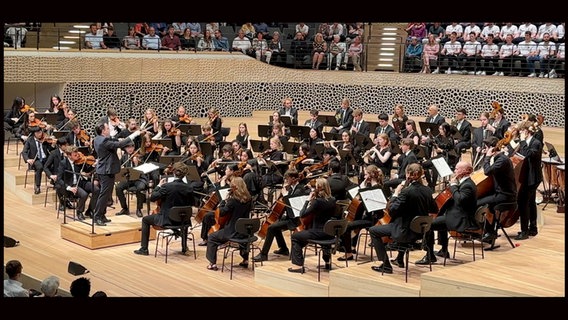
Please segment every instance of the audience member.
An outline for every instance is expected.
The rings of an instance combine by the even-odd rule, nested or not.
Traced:
[[[46,278],[41,282],[40,286],[40,290],[43,294],[43,297],[59,297],[61,296],[57,294],[60,284],[60,282],[58,277],[52,275]]]
[[[20,280],[22,273],[23,267],[20,261],[16,260],[11,260],[6,263],[5,267],[5,271],[8,276],[8,278],[4,280],[4,297],[30,297],[30,290],[23,288],[23,284]]]
[[[72,282],[70,286],[70,292],[72,296],[73,297],[82,298],[86,298],[90,297],[91,283],[90,279],[85,277],[81,277],[72,281]]]

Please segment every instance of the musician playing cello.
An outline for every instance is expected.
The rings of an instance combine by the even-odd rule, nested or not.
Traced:
[[[182,180],[189,172],[188,166],[180,162],[173,163],[173,172],[175,179],[168,183],[166,178],[161,179],[159,184],[155,187],[150,197],[150,201],[154,201],[161,200],[160,210],[157,214],[147,215],[142,218],[141,243],[141,247],[133,252],[137,255],[149,255],[148,247],[150,231],[150,227],[153,225],[159,226],[176,224],[170,220],[168,215],[171,208],[175,206],[189,206],[194,205],[193,200],[193,188]],[[187,238],[182,236],[182,253],[187,252]]]
[[[477,200],[477,207],[487,204],[490,211],[492,212],[495,205],[499,203],[504,203],[515,202],[517,198],[517,191],[513,164],[510,158],[504,154],[502,150],[496,148],[499,139],[494,136],[490,136],[484,140],[486,152],[483,161],[483,170],[484,174],[493,180],[494,187],[491,193]],[[495,218],[491,224],[487,219],[485,228],[486,232],[483,238],[483,242],[491,243],[496,237],[497,230],[495,229],[496,219]],[[480,151],[482,155],[484,153]]]
[[[226,199],[221,201],[219,205],[219,217],[231,216],[225,226],[209,235],[207,243],[206,258],[210,263],[207,267],[208,270],[218,271],[216,263],[217,259],[217,250],[220,245],[226,243],[230,238],[242,236],[246,239],[247,235],[242,235],[237,232],[235,228],[236,222],[239,218],[248,218],[250,214],[252,199],[244,181],[241,177],[234,177],[230,182],[230,191]],[[249,253],[245,248],[244,243],[240,248],[240,254],[243,260],[239,265],[244,268],[248,267],[248,257]]]
[[[353,260],[353,251],[355,251],[355,247],[357,242],[358,234],[361,229],[373,226],[378,221],[378,215],[382,215],[382,210],[379,210],[371,212],[367,212],[362,204],[359,195],[352,201],[359,201],[359,208],[355,208],[350,204],[349,208],[353,208],[354,212],[348,212],[348,223],[346,230],[342,236],[341,240],[345,251],[345,257],[338,257],[338,261]],[[364,178],[359,187],[362,189],[368,189],[377,188],[382,189],[384,176],[382,171],[375,165],[371,164],[364,168]],[[352,237],[352,230],[357,231],[354,237]],[[350,215],[354,215],[351,219]]]
[[[378,260],[384,262],[379,266],[371,266],[372,270],[379,272],[389,273],[393,272],[392,266],[388,258],[385,245],[382,238],[385,236],[389,236],[395,241],[402,243],[412,242],[416,240],[416,234],[410,230],[410,223],[415,216],[425,216],[431,213],[437,213],[438,209],[430,188],[422,184],[423,167],[417,163],[412,163],[405,168],[406,180],[398,185],[389,201],[388,210],[391,220],[388,224],[374,226],[369,229],[373,246],[376,251]],[[398,266],[404,266],[404,252],[399,250],[396,260]],[[432,253],[431,259],[435,262],[436,258]]]
[[[449,257],[448,248],[448,230],[460,232],[470,229],[477,229],[477,225],[475,221],[475,217],[477,198],[477,188],[475,182],[470,178],[473,168],[471,164],[465,161],[461,161],[456,164],[453,177],[451,179],[449,189],[451,193],[451,197],[433,221],[431,227],[426,236],[427,245],[429,249],[428,252],[433,252],[434,240],[434,230],[438,230],[438,238],[442,248],[434,254],[437,256],[442,257]],[[428,254],[415,263],[428,265],[430,263]]]
[[[336,211],[336,199],[332,196],[328,181],[324,178],[317,178],[314,189],[310,193],[308,201],[304,205],[300,212],[300,218],[312,218],[312,224],[307,226],[306,229],[292,234],[291,245],[292,243],[291,260],[293,267],[288,268],[288,272],[300,273],[304,273],[304,263],[303,248],[308,244],[308,240],[313,239],[319,239],[324,240],[333,238],[334,237],[324,232],[323,228],[326,222],[333,216]],[[323,247],[323,258],[326,270],[331,270],[331,265],[330,261],[331,255],[330,247]]]
[[[287,245],[282,233],[283,231],[288,230],[292,231],[301,224],[299,217],[294,217],[293,210],[289,207],[285,207],[278,220],[270,225],[267,230],[264,243],[260,253],[252,259],[256,262],[267,261],[268,259],[268,253],[271,247],[273,241],[275,238],[279,248],[273,252],[276,254],[288,256],[289,252]],[[294,169],[288,169],[284,175],[285,182],[284,180],[283,196],[294,197],[296,196],[307,195],[309,191],[304,183],[300,183],[299,172]]]

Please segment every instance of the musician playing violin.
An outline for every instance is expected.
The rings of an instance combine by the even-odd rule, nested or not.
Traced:
[[[484,155],[482,162],[483,171],[486,176],[493,180],[494,188],[485,196],[477,200],[477,207],[482,206],[487,204],[489,211],[494,212],[494,205],[501,203],[508,203],[517,201],[517,189],[513,164],[511,160],[502,150],[497,147],[499,141],[498,137],[490,136],[484,140],[484,150],[479,151]],[[491,224],[487,219],[485,227],[486,232],[482,241],[490,243],[497,237],[496,222],[495,218]]]
[[[30,110],[23,114],[23,122],[17,131],[17,135],[19,136],[23,143],[30,137],[32,132],[29,130],[33,127],[37,127],[44,131],[48,131],[52,129],[52,126],[47,124],[45,121],[41,121],[40,119],[36,118],[36,112]]]
[[[68,143],[73,146],[82,147],[84,146],[89,147],[92,145],[91,138],[84,129],[81,128],[81,124],[76,120],[71,120],[69,126],[70,124],[71,132],[67,136]]]
[[[283,235],[283,231],[288,230],[292,231],[301,225],[300,217],[294,217],[293,209],[289,207],[285,207],[284,211],[280,216],[278,220],[270,225],[267,230],[263,246],[259,254],[252,259],[256,262],[267,261],[268,259],[268,254],[272,245],[273,240],[275,239],[279,248],[273,252],[276,254],[288,256],[289,254],[289,250]],[[282,195],[286,197],[292,197],[306,195],[309,193],[309,189],[307,189],[305,184],[301,183],[298,171],[294,169],[288,169],[284,175],[284,182]]]
[[[172,143],[172,149],[166,147],[167,150],[165,152],[166,155],[181,155],[182,137],[182,133],[180,129],[175,128],[173,121],[168,119],[163,122],[161,126],[159,131],[154,138],[155,139],[159,138],[162,139],[171,139]]]
[[[308,200],[304,204],[300,211],[300,218],[306,218],[310,217],[312,221],[311,225],[307,225],[304,230],[293,233],[291,239],[291,257],[292,267],[288,268],[288,272],[300,273],[304,273],[304,263],[303,248],[308,244],[308,240],[313,239],[327,240],[334,237],[324,232],[323,228],[325,224],[336,212],[336,200],[332,195],[328,181],[324,178],[316,178],[315,186],[310,192]],[[331,270],[331,262],[330,264],[331,252],[330,247],[323,246],[323,258],[326,270]]]
[[[152,108],[148,108],[144,113],[142,118],[140,127],[144,130],[151,133],[153,135],[157,134],[159,132],[160,128],[159,123],[159,119],[154,109]]]
[[[205,143],[205,142],[210,144],[213,152],[215,151],[217,147],[216,136],[214,135],[212,127],[208,124],[206,124],[202,126],[202,132],[201,134],[197,136],[197,141],[200,143]],[[212,157],[213,155],[214,154],[209,155]]]
[[[251,203],[252,199],[244,181],[241,177],[234,177],[230,182],[230,190],[227,199],[222,200],[219,204],[219,217],[223,217],[230,216],[229,220],[221,229],[209,234],[207,244],[206,257],[210,264],[206,268],[217,272],[218,268],[216,264],[217,260],[217,250],[219,246],[227,242],[230,238],[237,237],[246,238],[248,235],[238,233],[235,228],[236,222],[239,218],[248,218],[250,214]],[[249,253],[244,244],[240,246],[240,254],[243,260],[239,265],[244,268],[248,267],[248,263]]]
[[[149,255],[148,246],[150,235],[150,227],[154,225],[156,226],[173,225],[179,224],[179,222],[171,221],[168,215],[172,207],[177,206],[191,206],[195,205],[193,195],[193,188],[182,180],[189,172],[188,166],[180,162],[173,163],[174,180],[168,183],[166,178],[161,179],[159,183],[154,189],[150,197],[150,201],[161,200],[160,211],[156,214],[147,215],[142,218],[141,241],[141,247],[133,252],[140,255]],[[181,238],[183,255],[187,252],[187,230],[182,230]]]
[[[77,220],[84,220],[88,216],[92,216],[94,212],[96,204],[100,191],[99,187],[89,178],[86,178],[83,174],[92,170],[93,166],[86,163],[86,158],[82,153],[78,151],[78,147],[69,145],[65,150],[66,160],[61,161],[58,170],[57,184],[61,190],[65,190],[65,199],[78,198],[76,210]],[[87,198],[91,193],[91,197],[86,213],[85,211]]]
[[[35,171],[34,180],[35,184],[34,193],[39,195],[40,191],[40,187],[44,170],[43,167],[46,162],[49,155],[48,143],[44,141],[45,133],[39,126],[35,127],[30,127],[30,130],[34,135],[25,141],[22,156],[24,160],[28,165],[29,168],[33,168]]]
[[[349,221],[345,232],[341,238],[345,253],[345,257],[339,257],[338,261],[353,260],[353,251],[355,251],[359,230],[373,226],[377,222],[378,218],[383,216],[383,210],[379,210],[370,212],[366,211],[362,202],[359,207],[354,209],[355,212],[348,214],[353,214],[352,220]],[[364,178],[359,187],[362,189],[372,189],[377,188],[382,189],[383,185],[383,172],[375,165],[371,164],[366,166],[364,169]],[[353,201],[361,201],[360,195],[357,195]],[[352,231],[355,231],[355,235],[352,237]],[[351,203],[349,207],[351,208]]]
[[[441,249],[435,253],[435,256],[444,257],[449,257],[448,246],[448,231],[455,231],[461,233],[467,230],[475,229],[479,228],[475,220],[475,216],[477,205],[477,188],[475,182],[469,177],[473,171],[472,163],[461,161],[456,164],[453,176],[450,181],[449,189],[451,193],[451,199],[449,199],[432,223],[431,228],[426,235],[426,244],[429,249],[428,252],[434,252],[434,230],[438,231],[438,237]],[[427,254],[420,260],[415,264],[430,264],[429,257]],[[435,259],[430,262],[435,262]]]
[[[423,169],[419,163],[412,163],[405,168],[406,180],[398,185],[389,201],[387,209],[391,218],[389,224],[376,225],[368,229],[372,240],[372,244],[376,252],[378,260],[384,262],[379,266],[371,266],[372,270],[379,272],[389,273],[393,272],[392,266],[387,254],[383,236],[389,236],[399,243],[410,243],[416,241],[416,234],[410,230],[410,223],[415,216],[426,216],[430,213],[438,213],[438,208],[432,196],[432,190],[422,184]],[[394,260],[399,267],[404,267],[404,251],[399,251],[397,256]],[[433,253],[430,259],[433,261],[437,261]]]
[[[135,180],[127,179],[119,182],[116,186],[116,195],[119,200],[122,210],[115,215],[128,215],[130,214],[126,199],[125,191],[134,189],[136,196],[136,215],[141,218],[143,215],[142,210],[143,206],[146,202],[146,192],[150,179],[149,174],[141,174],[139,178]],[[123,168],[133,168],[143,164],[139,150],[135,148],[135,142],[130,142],[125,146],[123,148],[125,152],[120,159]]]
[[[202,179],[189,181],[188,182],[196,192],[205,193],[204,185],[205,179],[201,174],[206,173],[208,166],[209,158],[203,154],[197,141],[194,140],[189,143],[186,155],[182,160],[185,159],[183,162],[189,166],[195,166],[201,178]]]
[[[189,124],[194,124],[195,122],[191,116],[186,112],[186,108],[183,106],[179,106],[177,109],[176,114],[171,117],[171,119],[176,125],[180,123]]]
[[[126,127],[125,123],[120,120],[118,116],[118,114],[115,108],[111,107],[107,109],[107,115],[102,117],[98,122],[99,123],[107,123],[109,127],[110,131],[110,137],[115,138],[118,133],[122,130],[126,128]]]
[[[223,137],[221,130],[222,124],[222,120],[220,116],[220,113],[218,109],[214,107],[212,107],[208,112],[208,123],[215,137],[214,141],[218,144],[218,143],[222,141]]]
[[[253,158],[253,154],[251,149],[243,149],[240,153],[240,157],[241,161],[237,164],[238,172],[245,182],[250,193],[254,197],[260,197],[262,194],[261,180],[258,174],[258,164],[257,160]]]
[[[120,140],[124,139],[136,131],[139,130],[138,121],[134,118],[129,118],[127,122],[127,127],[126,129],[121,131],[116,137]],[[137,150],[141,147],[142,141],[142,136],[137,136],[134,140],[133,139],[134,143],[135,150]]]
[[[281,171],[285,171],[288,164],[280,165],[276,165],[268,167],[268,161],[282,161],[285,159],[285,155],[281,141],[278,137],[272,137],[270,140],[270,149],[266,150],[261,154],[257,157],[259,165],[261,166],[262,182],[263,187],[270,185],[279,184],[283,182],[283,179]]]

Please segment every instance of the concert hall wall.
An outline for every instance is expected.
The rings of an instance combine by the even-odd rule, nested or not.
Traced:
[[[491,102],[495,100],[501,103],[509,119],[516,121],[525,113],[540,113],[545,117],[547,126],[565,127],[565,84],[564,79],[417,74],[406,73],[298,70],[276,67],[237,53],[115,52],[88,51],[72,52],[19,51],[4,52],[4,110],[9,109],[15,96],[24,96],[27,102],[35,101],[35,107],[48,107],[50,94],[58,93],[81,117],[88,129],[93,129],[95,121],[105,114],[107,107],[116,107],[121,118],[140,117],[146,108],[155,108],[162,119],[175,114],[176,107],[183,105],[187,107],[189,114],[197,118],[206,117],[208,108],[217,107],[223,117],[251,117],[254,110],[274,110],[281,105],[281,98],[292,97],[295,106],[302,110],[317,109],[321,112],[332,112],[338,109],[341,98],[348,97],[354,107],[361,107],[365,113],[377,114],[384,112],[391,115],[394,104],[401,103],[409,116],[426,116],[427,105],[438,104],[444,117],[452,118],[458,108],[467,108],[470,118],[476,119],[481,111],[492,111]]]

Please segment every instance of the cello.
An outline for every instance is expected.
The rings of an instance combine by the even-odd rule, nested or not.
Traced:
[[[220,197],[218,192],[214,191],[209,195],[209,196],[207,200],[203,206],[199,209],[197,215],[196,213],[195,219],[197,223],[202,223],[203,220],[205,216],[208,212],[214,212],[220,201]]]
[[[258,233],[258,237],[265,238],[267,233],[268,227],[272,224],[278,221],[283,214],[284,214],[286,210],[286,206],[282,200],[283,196],[281,194],[280,197],[275,202],[272,208],[270,215],[267,216],[260,229]]]
[[[210,234],[219,230],[223,228],[229,221],[231,217],[230,213],[223,216],[220,215],[220,208],[218,205],[214,213],[216,223],[209,229],[208,234]],[[231,186],[231,188],[228,193],[227,196],[228,200],[231,196],[232,198],[232,193],[234,186]]]

